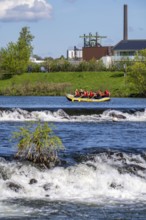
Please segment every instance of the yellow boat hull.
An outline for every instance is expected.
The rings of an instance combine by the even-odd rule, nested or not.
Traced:
[[[88,98],[74,97],[74,95],[68,94],[66,94],[66,98],[70,101],[75,102],[73,101],[84,102],[101,102],[110,101],[110,97],[104,97],[96,99],[94,98]]]

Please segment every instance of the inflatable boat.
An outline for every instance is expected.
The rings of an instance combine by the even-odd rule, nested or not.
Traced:
[[[101,102],[110,101],[110,97],[106,97],[94,98],[89,98],[75,97],[74,95],[70,94],[66,94],[66,98],[70,101],[75,102],[73,101],[84,102]]]

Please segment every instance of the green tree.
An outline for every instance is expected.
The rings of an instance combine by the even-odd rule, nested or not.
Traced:
[[[141,50],[140,52],[139,50],[138,56],[135,57],[135,61],[133,65],[128,68],[127,78],[127,82],[128,80],[130,86],[133,90],[136,93],[140,96],[142,96],[146,97],[146,50]]]
[[[33,50],[33,48],[31,44],[32,41],[34,37],[30,32],[29,28],[27,27],[23,27],[20,33],[20,35],[17,42],[18,53],[18,57],[17,57],[20,67],[20,74],[26,71],[29,63],[29,60]]]
[[[8,48],[2,48],[0,51],[0,66],[1,74],[1,78],[5,78],[10,77],[18,71],[19,67],[19,63],[17,59],[15,58],[19,55],[18,54],[17,44],[10,42],[7,47]]]
[[[57,154],[59,150],[63,150],[65,148],[64,147],[60,138],[54,135],[53,130],[49,127],[48,123],[44,123],[42,124],[39,122],[35,129],[33,129],[21,127],[19,131],[14,133],[14,138],[19,141],[18,144],[18,151],[16,155],[16,157],[24,159],[26,159],[33,162],[34,163],[42,164],[49,168],[56,165],[59,161],[58,155]]]
[[[16,43],[10,42],[6,48],[1,48],[0,53],[0,69],[2,74],[5,74],[11,76],[15,74],[20,74],[26,71],[29,63],[29,59],[31,55],[33,48],[31,45],[31,43],[34,37],[31,34],[28,27],[23,27],[20,33],[20,35],[17,42]]]

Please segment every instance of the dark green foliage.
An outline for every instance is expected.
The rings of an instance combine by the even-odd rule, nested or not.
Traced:
[[[16,155],[16,157],[28,160],[34,163],[40,164],[45,166],[49,168],[59,163],[58,153],[59,151],[64,149],[64,147],[60,138],[54,135],[53,131],[52,131],[51,127],[49,127],[48,123],[45,123],[41,124],[40,121],[34,129],[21,127],[19,131],[14,133],[14,138],[18,140],[18,151]]]

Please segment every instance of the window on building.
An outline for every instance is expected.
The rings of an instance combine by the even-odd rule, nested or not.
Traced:
[[[120,51],[120,56],[134,56],[135,55],[135,51]]]

